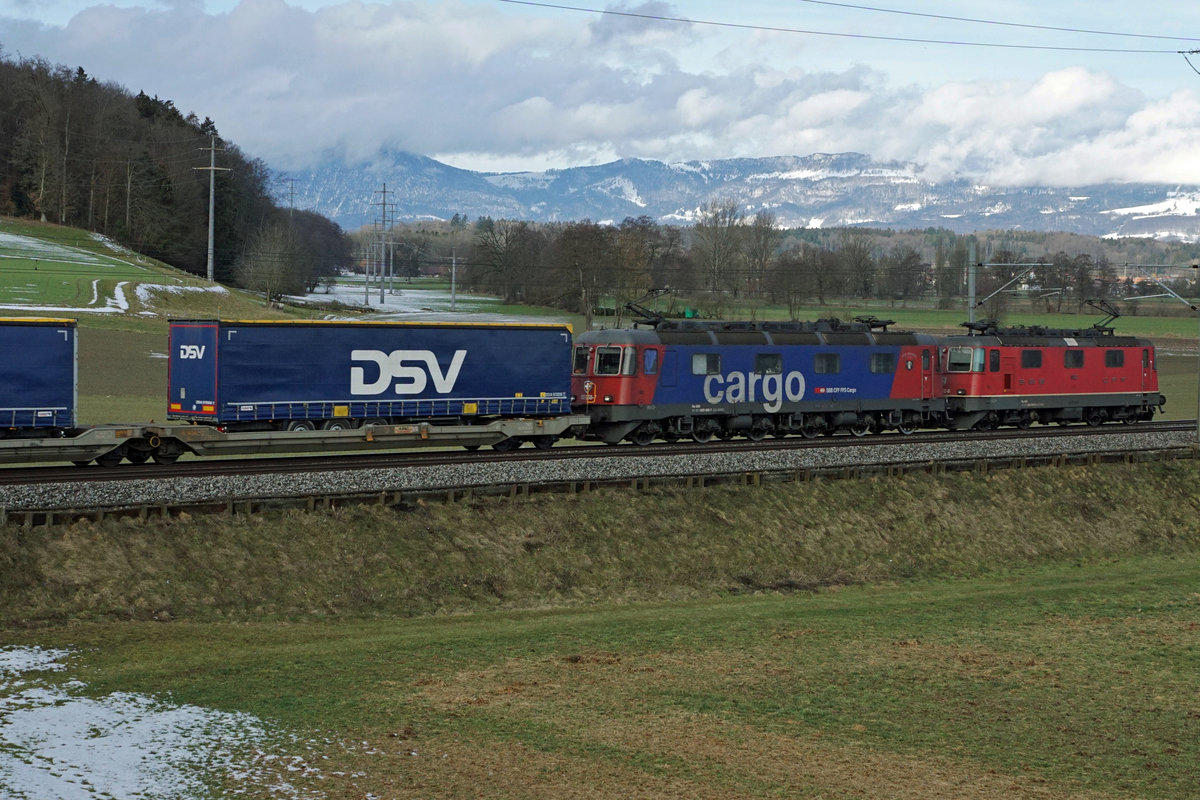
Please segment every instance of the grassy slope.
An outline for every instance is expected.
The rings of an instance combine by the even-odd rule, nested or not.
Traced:
[[[0,533],[0,605],[8,619],[0,640],[75,647],[81,676],[96,691],[169,692],[176,701],[254,712],[302,733],[304,754],[326,770],[363,775],[313,783],[330,797],[693,797],[759,796],[1176,798],[1188,796],[1200,754],[1200,597],[1199,466],[1191,462],[864,481],[478,502],[466,505],[142,522],[120,521]]]

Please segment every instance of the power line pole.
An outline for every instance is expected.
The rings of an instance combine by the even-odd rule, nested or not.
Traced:
[[[384,280],[385,268],[389,261],[390,233],[388,226],[388,209],[390,205],[387,200],[389,192],[384,181],[380,191],[375,194],[381,194],[381,201],[375,204],[381,207],[380,223],[379,256],[379,269],[378,273],[380,294],[379,301],[382,306],[385,301],[385,291]]]
[[[215,171],[230,171],[230,168],[218,168],[215,164],[215,155],[218,150],[216,143],[217,136],[212,135],[209,148],[199,148],[203,151],[207,149],[210,153],[210,165],[206,167],[194,167],[193,170],[210,171],[210,183],[208,219],[207,262],[206,276],[209,282],[214,282],[214,247],[215,191]]]

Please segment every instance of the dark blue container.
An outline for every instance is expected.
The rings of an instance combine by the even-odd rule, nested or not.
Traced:
[[[25,430],[40,429],[69,429],[76,425],[77,403],[77,340],[75,320],[39,318],[0,318],[0,428]]]
[[[547,416],[570,413],[571,328],[562,324],[515,324],[310,321],[306,322],[173,320],[170,325],[170,342],[168,418],[257,427],[311,427],[301,421],[332,427],[382,421],[440,420],[458,422],[491,417]]]

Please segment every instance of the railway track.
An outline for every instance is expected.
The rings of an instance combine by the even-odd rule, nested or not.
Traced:
[[[579,444],[561,445],[545,451],[529,447],[503,452],[491,450],[429,450],[282,456],[278,457],[186,459],[169,466],[153,464],[123,464],[117,467],[45,465],[0,468],[0,486],[46,483],[64,484],[204,477],[222,475],[261,475],[353,470],[548,461],[611,459],[645,456],[682,457],[755,451],[766,453],[807,449],[921,446],[969,442],[1051,440],[1073,437],[1101,437],[1134,433],[1183,433],[1196,431],[1195,421],[1179,420],[1122,425],[1084,426],[1041,426],[1026,430],[1008,428],[989,431],[926,431],[906,436],[891,432],[860,437],[841,435],[809,439],[795,436],[752,441],[742,438],[700,444],[695,442],[657,442],[646,446]]]
[[[115,468],[27,467],[0,470],[0,523],[28,526],[114,515],[169,516],[181,513],[249,513],[277,507],[316,508],[363,502],[404,505],[418,498],[456,500],[484,495],[520,496],[543,491],[573,493],[607,486],[640,490],[656,486],[703,486],[721,482],[757,485],[772,482],[929,472],[967,471],[1200,457],[1193,422],[1177,421],[1131,425],[1049,427],[1044,429],[855,437],[841,436],[809,440],[797,437],[756,442],[658,443],[643,447],[580,445],[510,451],[433,451],[185,461],[172,466],[128,465]]]

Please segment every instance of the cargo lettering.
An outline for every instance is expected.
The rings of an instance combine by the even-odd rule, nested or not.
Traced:
[[[196,360],[203,359],[206,348],[206,345],[180,345],[180,359],[194,359]]]
[[[802,399],[805,392],[805,379],[802,373],[794,370],[786,375],[732,372],[726,375],[710,375],[704,380],[703,389],[705,398],[710,404],[754,402],[762,402],[765,411],[774,413],[782,409],[783,399],[794,402]]]
[[[447,394],[455,387],[467,350],[456,350],[447,369],[443,373],[434,352],[426,350],[396,350],[389,353],[376,350],[352,350],[351,361],[368,363],[374,365],[370,372],[378,371],[378,377],[368,383],[368,368],[363,366],[352,366],[350,370],[351,395],[376,395],[384,393],[394,386],[395,393],[399,395],[415,395],[425,391],[428,380],[432,380],[436,393]]]

